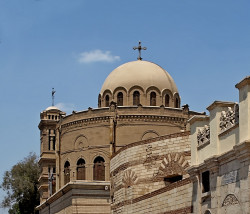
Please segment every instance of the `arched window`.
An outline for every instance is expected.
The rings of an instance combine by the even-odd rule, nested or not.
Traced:
[[[133,105],[139,105],[140,103],[140,93],[137,91],[136,90],[133,94]]]
[[[108,107],[109,107],[109,95],[106,95],[105,100],[105,106]]]
[[[83,160],[82,158],[78,160],[77,165],[77,180],[85,180],[85,163],[84,158]]]
[[[93,180],[99,180],[104,181],[105,179],[105,167],[104,162],[105,162],[103,158],[99,156],[97,157],[96,157],[94,161],[93,172]]]
[[[169,107],[170,101],[170,97],[167,93],[165,96],[165,107]]]
[[[179,108],[179,99],[177,97],[175,100],[175,108]]]
[[[155,92],[151,92],[150,95],[150,106],[156,106],[156,93]]]
[[[99,93],[98,100],[98,106],[100,109],[101,105],[101,95]]]
[[[70,182],[70,164],[67,160],[64,165],[64,184],[68,184],[66,183]]]
[[[119,92],[117,96],[117,106],[123,106],[123,93],[121,92]]]

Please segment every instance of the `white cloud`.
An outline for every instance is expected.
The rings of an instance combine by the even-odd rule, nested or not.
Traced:
[[[54,105],[62,111],[67,113],[67,114],[71,113],[74,109],[74,104],[66,103],[57,103],[59,104]]]
[[[78,62],[80,63],[84,63],[101,62],[110,62],[119,61],[120,59],[120,57],[118,56],[113,56],[110,51],[103,51],[98,49],[88,52],[84,52],[79,54]]]

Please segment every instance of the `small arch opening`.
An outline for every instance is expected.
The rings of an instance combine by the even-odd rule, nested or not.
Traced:
[[[110,102],[109,95],[106,95],[105,98],[105,107],[109,107]]]
[[[156,93],[155,92],[151,92],[150,95],[150,106],[156,106]]]
[[[117,96],[117,106],[123,106],[123,93],[121,92],[119,92]]]
[[[81,159],[78,160],[77,165],[77,180],[83,180],[87,179],[84,177],[86,177],[85,172],[86,171],[85,168],[86,170],[85,165],[85,160],[81,158]]]
[[[181,175],[174,175],[170,177],[165,177],[164,179],[165,185],[168,185],[174,183],[183,179],[183,176]]]
[[[169,107],[170,105],[170,97],[167,93],[165,96],[165,107]]]
[[[133,96],[133,105],[137,105],[136,106],[140,104],[140,95],[139,91],[134,91]]]
[[[96,157],[94,161],[93,172],[93,180],[96,180],[105,181],[105,161],[102,157],[98,156],[99,157]]]

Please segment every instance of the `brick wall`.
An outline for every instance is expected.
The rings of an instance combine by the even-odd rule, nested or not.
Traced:
[[[191,209],[191,198],[192,185],[186,170],[190,163],[190,143],[189,132],[183,132],[175,134],[167,135],[130,144],[120,150],[112,157],[110,166],[111,172],[111,195],[113,199],[112,208],[112,213],[145,213],[149,212],[154,213],[168,213],[172,210],[176,213],[187,213],[186,211]],[[182,180],[174,183],[165,182],[163,178],[174,176],[177,175],[182,175]]]

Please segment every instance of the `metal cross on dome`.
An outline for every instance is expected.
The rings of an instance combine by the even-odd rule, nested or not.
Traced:
[[[138,47],[133,47],[134,50],[138,49],[139,53],[139,57],[136,59],[141,60],[142,60],[141,55],[141,50],[145,50],[148,48],[146,47],[141,47],[141,41],[139,41],[139,43]]]
[[[54,88],[52,88],[52,106],[54,106],[54,95],[56,91],[55,92]]]

